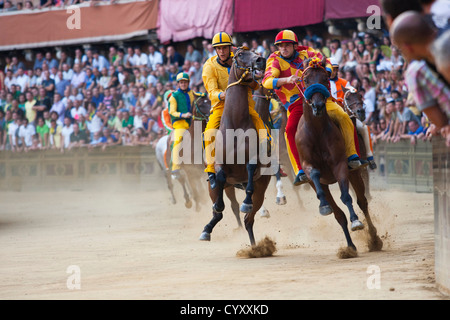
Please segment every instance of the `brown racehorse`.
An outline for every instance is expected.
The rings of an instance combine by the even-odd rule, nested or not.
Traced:
[[[230,71],[225,103],[220,125],[216,137],[215,153],[216,159],[216,187],[210,190],[210,197],[213,203],[213,218],[205,227],[200,237],[201,240],[210,240],[210,235],[215,225],[223,218],[222,211],[224,210],[223,191],[227,186],[239,185],[245,187],[246,196],[239,210],[245,213],[244,224],[249,236],[251,245],[256,244],[253,232],[254,216],[263,204],[265,194],[271,175],[261,173],[261,165],[257,157],[259,150],[258,141],[249,141],[246,136],[252,136],[259,140],[249,113],[248,95],[249,85],[262,78],[266,63],[265,59],[241,46],[235,53]],[[218,154],[223,154],[222,161],[218,161]],[[249,151],[257,149],[254,154]],[[233,136],[228,136],[231,131]],[[221,135],[222,141],[218,139]]]
[[[356,251],[356,247],[352,241],[347,225],[347,219],[344,213],[336,204],[329,189],[329,185],[338,182],[341,193],[341,200],[347,207],[350,213],[350,220],[352,224],[352,230],[360,230],[365,226],[360,222],[354,210],[349,190],[349,182],[351,183],[356,193],[358,205],[364,213],[369,229],[370,240],[369,245],[370,250],[381,250],[382,243],[372,222],[368,210],[368,202],[365,196],[365,186],[359,170],[349,171],[345,150],[344,141],[340,130],[328,115],[326,107],[327,95],[329,96],[329,75],[325,68],[326,60],[320,61],[309,59],[304,62],[304,69],[302,77],[304,89],[300,90],[304,93],[303,115],[299,123],[295,139],[297,145],[302,166],[307,175],[311,180],[310,184],[316,191],[316,195],[320,202],[319,209],[320,214],[327,215],[333,212],[336,219],[343,229],[346,239],[348,248],[352,248]]]

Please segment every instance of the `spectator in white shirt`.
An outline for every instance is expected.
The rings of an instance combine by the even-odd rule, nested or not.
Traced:
[[[55,93],[54,96],[54,101],[52,106],[50,110],[50,113],[54,111],[58,114],[58,121],[61,123],[63,123],[64,119],[65,111],[66,108],[63,102],[59,93]]]
[[[70,117],[65,117],[64,121],[64,125],[62,129],[61,130],[61,141],[63,142],[61,145],[61,150],[63,151],[64,148],[68,148],[70,144],[70,136],[73,131],[73,129]]]
[[[29,86],[30,80],[29,76],[25,74],[23,68],[19,68],[15,79],[15,84],[20,86],[21,89],[20,90],[21,92],[25,92],[28,88]]]
[[[111,76],[108,73],[108,69],[104,68],[102,69],[101,70],[101,76],[98,82],[99,85],[104,89],[108,88],[110,85]]]
[[[94,68],[98,68],[96,69],[101,70],[104,68],[108,69],[110,64],[109,63],[108,59],[106,59],[102,54],[101,56],[97,50],[94,50],[93,53],[93,60],[92,67]]]
[[[144,67],[148,65],[148,56],[144,53],[141,50],[139,46],[136,46],[134,49],[134,54],[132,60],[133,61],[132,65],[135,67]]]
[[[17,112],[13,112],[12,115],[12,119],[13,121],[9,124],[8,129],[8,133],[10,146],[12,151],[16,151],[19,145],[17,137],[18,135],[18,131],[21,124],[22,119],[19,116]]]
[[[339,64],[341,63],[343,55],[342,49],[340,46],[340,41],[337,39],[332,39],[330,47],[331,55],[330,57],[334,58],[337,62]]]
[[[74,72],[67,63],[64,63],[62,66],[62,71],[63,79],[66,80],[71,81],[74,74]]]
[[[27,151],[33,144],[33,138],[36,133],[36,131],[35,127],[31,124],[29,124],[28,120],[26,117],[22,120],[22,124],[19,129],[19,133],[18,135],[21,140],[24,150]]]
[[[73,108],[70,110],[72,119],[78,120],[81,115],[86,116],[87,116],[87,111],[83,105],[82,106],[83,99],[77,98],[74,102],[74,108]]]
[[[148,57],[148,67],[150,67],[153,71],[157,70],[157,65],[163,65],[163,55],[157,50],[153,44],[150,44],[148,48],[149,52]]]
[[[16,84],[16,80],[13,76],[13,74],[12,70],[8,69],[6,73],[5,79],[4,80],[4,84],[6,88],[10,91],[11,91],[11,86]]]
[[[72,78],[71,81],[71,86],[77,89],[78,89],[82,88],[86,81],[86,76],[85,72],[81,70],[81,66],[79,64],[75,64],[73,69],[74,73]]]

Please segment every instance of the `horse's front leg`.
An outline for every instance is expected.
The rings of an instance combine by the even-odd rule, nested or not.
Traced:
[[[257,167],[257,165],[248,163],[247,166],[248,177],[248,181],[246,189],[246,197],[243,202],[240,208],[241,212],[245,213],[249,213],[253,210],[253,205],[252,198],[254,190],[254,184],[253,179],[255,171]]]
[[[341,196],[340,198],[342,202],[346,205],[348,209],[350,214],[351,227],[351,231],[360,230],[364,228],[363,222],[359,221],[358,217],[355,212],[353,207],[352,198],[349,192],[349,188],[348,169],[346,166],[348,164],[343,164],[336,167],[336,173],[339,175],[336,175],[339,186],[341,192]]]
[[[223,211],[225,207],[223,199],[223,195],[224,187],[226,180],[226,176],[223,170],[219,169],[217,173],[216,187],[213,189],[209,188],[211,198],[213,202],[213,206],[212,208],[213,212],[213,216],[209,223],[205,226],[203,231],[200,236],[200,240],[206,241],[210,241],[210,235],[212,231],[215,226],[223,217]]]
[[[306,168],[305,172],[313,182],[315,187],[317,198],[320,200],[319,209],[320,214],[325,216],[331,214],[333,211],[332,207],[329,204],[326,198],[326,196],[325,191],[324,191],[320,182],[320,171],[317,169],[313,168],[309,166],[310,167],[303,167]]]

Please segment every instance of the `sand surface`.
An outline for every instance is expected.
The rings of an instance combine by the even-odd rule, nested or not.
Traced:
[[[170,204],[169,195],[162,179],[155,179],[154,187],[138,191],[71,191],[62,186],[54,191],[1,192],[0,197],[0,258],[0,299],[159,299],[168,300],[191,299],[197,300],[214,299],[298,300],[303,299],[448,299],[436,289],[434,274],[434,222],[432,194],[410,193],[372,189],[372,197],[369,206],[373,221],[384,244],[382,251],[369,253],[366,243],[366,231],[351,232],[353,240],[358,249],[358,257],[351,259],[339,259],[336,253],[345,244],[344,234],[332,215],[325,217],[319,215],[317,198],[311,189],[300,187],[302,205],[300,205],[286,179],[284,188],[288,203],[283,206],[275,205],[276,183],[272,181],[266,194],[265,206],[270,211],[270,218],[256,217],[254,229],[257,242],[267,236],[275,242],[277,251],[269,258],[243,258],[236,255],[239,250],[248,248],[249,240],[245,230],[236,230],[237,224],[227,201],[223,219],[215,228],[210,242],[199,241],[200,232],[211,217],[211,202],[207,198],[200,211],[185,208],[177,184],[178,204]],[[238,190],[238,201],[243,201],[244,193]],[[356,212],[364,222],[363,213],[357,208]],[[339,195],[334,191],[335,197],[340,206]]]

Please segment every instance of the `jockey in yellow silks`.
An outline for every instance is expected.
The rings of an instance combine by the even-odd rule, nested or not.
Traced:
[[[202,75],[204,85],[211,101],[211,108],[209,120],[206,126],[204,134],[205,138],[205,150],[211,150],[215,149],[210,144],[216,143],[211,138],[212,132],[219,128],[221,119],[223,112],[229,78],[229,73],[233,62],[232,41],[231,36],[224,32],[219,32],[212,38],[212,45],[216,51],[217,55],[210,58],[204,63]],[[259,115],[254,108],[255,103],[252,96],[252,90],[256,90],[260,87],[256,81],[249,85],[248,92],[248,96],[249,112],[256,130],[258,134],[267,129]],[[211,188],[214,189],[215,185],[214,151],[205,151],[206,167],[205,172],[207,173]],[[264,137],[260,136],[260,141],[267,140],[267,132]]]
[[[169,113],[172,120],[172,125],[174,133],[172,155],[172,172],[176,177],[179,173],[181,163],[179,154],[184,132],[188,130],[191,124],[192,114],[194,103],[198,96],[201,96],[205,94],[193,92],[189,87],[190,78],[187,73],[182,72],[177,75],[176,80],[179,86],[178,90],[172,92],[169,98]]]

